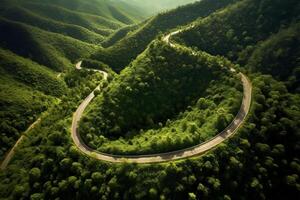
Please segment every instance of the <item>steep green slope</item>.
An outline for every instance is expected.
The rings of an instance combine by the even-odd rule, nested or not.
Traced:
[[[25,129],[36,119],[39,114],[44,111],[52,104],[54,100],[53,96],[59,97],[63,95],[67,90],[65,83],[57,78],[53,71],[43,66],[37,64],[28,59],[23,58],[5,50],[0,49],[0,72],[1,76],[0,97],[0,104],[1,110],[0,115],[2,123],[0,123],[1,134],[2,136],[0,142],[1,146],[0,153],[0,161],[4,154],[14,143]]]
[[[0,42],[0,46],[5,49],[8,49],[17,54],[24,57],[29,58],[41,64],[51,68],[55,70],[62,70],[71,65],[71,62],[75,62],[78,58],[88,56],[95,48],[94,46],[74,39],[57,34],[44,31],[24,24],[11,21],[0,18],[0,26],[1,30],[6,30],[0,32],[1,41]]]
[[[46,31],[54,32],[55,33],[59,33],[63,35],[72,37],[89,43],[93,43],[95,44],[99,43],[103,40],[103,36],[91,31],[86,28],[77,25],[69,24],[64,23],[43,17],[36,14],[27,9],[20,7],[11,7],[1,14],[3,17],[10,20],[22,22],[26,24],[40,28]]]
[[[36,12],[42,13],[52,17],[59,17],[61,18],[65,14],[66,18],[73,14],[80,18],[80,17],[87,16],[97,19],[105,19],[112,22],[118,24],[131,23],[144,19],[143,12],[135,7],[134,5],[130,5],[125,2],[118,1],[112,0],[107,1],[105,0],[92,0],[88,1],[82,0],[46,0],[42,1],[36,0],[11,0],[4,3],[9,6],[14,5],[23,6],[27,7],[28,6]],[[62,12],[57,13],[59,16],[55,16],[55,13],[52,13],[53,9],[59,10]],[[49,6],[49,10],[45,9]],[[38,10],[39,7],[42,10]]]
[[[68,92],[66,85],[61,78],[57,77],[56,71],[69,71],[74,62],[81,58],[89,56],[97,47],[91,44],[97,44],[116,29],[139,20],[138,14],[134,11],[135,9],[121,2],[119,10],[116,6],[119,4],[105,1],[97,1],[89,2],[80,0],[76,1],[71,1],[67,0],[61,1],[9,0],[11,1],[2,1],[0,5],[0,37],[1,39],[0,44],[1,102],[1,132],[2,136],[0,157],[11,147],[18,137],[37,117],[41,112],[46,110],[48,106],[53,104],[54,97],[61,97]],[[128,9],[128,13],[135,13],[134,15],[130,15],[124,14],[124,10]],[[69,84],[70,80],[67,74],[67,81]],[[76,80],[73,81],[76,86]]]
[[[24,7],[44,17],[45,17],[61,22],[68,24],[72,24],[80,26],[88,29],[92,31],[97,33],[102,34],[106,32],[108,33],[117,28],[121,27],[122,25],[120,22],[111,20],[112,19],[107,18],[97,15],[93,15],[86,13],[77,12],[73,10],[65,9],[65,8],[50,4],[30,3],[29,4],[25,4]]]
[[[135,23],[140,21],[145,18],[143,11],[137,8],[133,5],[130,5],[125,2],[110,0],[111,1],[101,0],[94,0],[90,1],[80,0],[73,1],[67,0],[56,0],[52,1],[48,0],[44,1],[32,0],[13,0],[9,1],[4,1],[0,6],[0,16],[10,20],[22,22],[26,24],[40,28],[46,31],[62,34],[68,36],[90,43],[98,44],[104,38],[123,26]]]
[[[13,146],[15,142],[19,137],[22,132],[26,130],[29,125],[34,122],[40,113],[46,110],[48,106],[54,102],[54,98],[50,96],[47,96],[37,90],[35,90],[28,86],[15,80],[9,76],[8,77],[1,67],[0,72],[1,76],[0,81],[0,116],[1,120],[0,127],[1,132],[0,143],[0,161],[5,153]]]
[[[164,32],[178,26],[186,24],[200,17],[205,17],[217,10],[237,0],[204,0],[199,2],[189,5],[181,7],[177,9],[164,13],[158,15],[147,21],[145,24],[141,25],[139,29],[128,35],[113,46],[109,48],[105,49],[100,49],[96,54],[92,55],[92,59],[96,59],[101,61],[107,64],[115,70],[118,71],[122,70],[125,66],[129,64],[131,60],[135,59],[137,55],[141,53],[146,47],[160,32]]]
[[[109,47],[113,45],[117,42],[122,39],[132,31],[134,31],[138,29],[139,27],[139,25],[133,25],[129,26],[126,26],[119,29],[112,34],[101,43],[101,46],[105,48]]]
[[[211,17],[217,21],[211,21],[209,26],[218,25],[215,29],[207,31],[215,32],[207,35],[203,29],[203,41],[198,33],[193,33],[193,41],[189,39],[191,46],[203,45],[209,51],[219,52],[242,64],[243,69],[248,75],[253,85],[253,97],[251,111],[247,120],[234,136],[211,151],[202,156],[168,163],[140,165],[133,163],[111,164],[95,160],[94,157],[87,157],[77,150],[69,135],[73,112],[80,103],[97,84],[91,83],[92,77],[86,76],[89,72],[75,72],[66,78],[73,88],[66,96],[61,104],[54,108],[41,124],[31,131],[28,137],[18,149],[14,158],[6,170],[0,173],[0,196],[4,199],[122,199],[126,200],[139,199],[168,199],[177,200],[188,199],[192,200],[199,199],[293,199],[299,195],[300,175],[299,147],[300,111],[299,103],[300,99],[299,93],[291,94],[283,82],[277,81],[270,75],[263,75],[258,72],[271,73],[275,77],[283,80],[291,76],[283,71],[281,78],[282,63],[293,66],[296,53],[289,51],[289,47],[294,51],[291,39],[297,44],[297,28],[286,29],[289,23],[281,21],[282,25],[278,25],[278,20],[285,19],[281,14],[290,15],[295,7],[295,1],[253,0],[259,7],[255,5],[250,9],[230,10],[224,11],[227,15],[217,14]],[[244,46],[243,40],[236,42],[235,35],[239,36],[228,29],[234,21],[234,27],[241,25],[242,30],[233,29],[238,33],[248,30],[265,30],[254,34],[246,35],[255,39],[262,38],[261,42],[249,40],[248,47]],[[132,71],[131,75],[141,74],[142,77],[127,77],[130,81],[136,78],[134,91],[139,88],[140,80],[144,80],[147,71],[140,73],[144,67],[140,68],[132,66],[136,73]],[[119,83],[118,91],[125,93],[121,80],[127,85],[125,74],[122,80],[118,78],[112,83]],[[222,48],[222,44],[227,48],[229,44],[241,45],[231,54],[227,54],[232,50]],[[269,54],[272,48],[284,48],[283,52]],[[132,144],[139,150],[138,143],[145,144],[149,138],[145,137],[143,141]],[[192,56],[184,55],[184,62],[189,63]],[[170,69],[171,73],[166,73],[166,77],[173,75],[172,66],[162,68]],[[138,57],[140,67],[144,62],[146,70],[150,61],[141,62]],[[265,13],[258,19],[252,12]],[[225,21],[231,13],[235,13],[235,18]],[[221,91],[223,96],[222,88],[215,88],[216,94]],[[130,151],[131,146],[120,140],[126,147]],[[176,54],[172,59],[176,60],[182,57]],[[230,39],[225,39],[220,32],[227,35]],[[164,61],[159,58],[153,59],[160,63]],[[254,54],[258,58],[258,62],[254,63]],[[150,66],[158,70],[161,65]],[[130,68],[123,71],[120,76],[124,73],[131,71]],[[159,143],[159,147],[164,148],[165,143]],[[285,51],[291,53],[291,57],[285,55]],[[196,120],[192,114],[188,120]],[[243,23],[249,21],[249,27]],[[278,72],[276,62],[280,64]],[[196,69],[185,69],[192,72]],[[268,67],[276,67],[273,71]],[[276,24],[272,29],[270,24]],[[216,33],[217,37],[210,39]],[[16,89],[18,95],[22,92]],[[111,96],[109,90],[106,96]],[[270,29],[274,36],[270,36]],[[99,101],[101,95],[95,100]],[[280,59],[284,56],[284,62]],[[144,103],[139,101],[137,105]],[[168,125],[162,128],[168,129]]]
[[[65,83],[57,78],[53,71],[43,66],[37,64],[28,59],[25,59],[10,52],[5,50],[0,49],[0,67],[4,73],[25,84],[48,95],[56,96],[60,96],[64,94],[66,89]]]
[[[234,89],[240,83],[238,77],[233,78],[229,70],[231,63],[221,58],[216,58],[201,52],[194,56],[191,51],[184,48],[174,49],[162,41],[156,41],[142,54],[122,72],[94,102],[90,107],[85,117],[80,125],[80,133],[87,142],[106,151],[112,152],[110,148],[114,148],[114,153],[136,153],[164,151],[168,151],[176,148],[189,146],[212,136],[224,128],[238,111],[241,99],[241,95],[238,90],[242,88]],[[143,147],[132,146],[128,152],[125,149],[126,145],[118,147],[110,144],[103,145],[103,135],[107,138],[117,138],[120,136],[125,137],[129,146],[135,141],[143,141],[147,136],[155,134],[159,138],[149,140],[144,142]],[[186,113],[185,116],[178,117],[169,128],[169,130],[161,129],[164,124],[171,119],[175,119],[178,113],[185,110],[188,105],[193,105],[200,97],[207,98],[204,102],[203,107],[199,106],[201,111],[195,108],[193,112],[189,109],[190,113]],[[169,144],[165,144],[163,140],[168,137],[177,138],[179,143]],[[193,117],[187,117],[188,114],[196,117],[199,112],[204,112],[203,119],[193,120]],[[153,141],[165,147],[152,148]],[[144,135],[141,137],[137,136],[134,140],[129,140],[135,135]],[[232,81],[226,80],[226,77],[232,77]],[[182,131],[180,128],[184,126],[189,126]],[[147,133],[142,130],[153,129]],[[216,112],[208,112],[213,108]],[[226,92],[222,94],[222,87]],[[179,142],[183,138],[187,138],[186,140]],[[101,139],[96,139],[99,135]],[[228,87],[224,86],[228,83]]]
[[[289,89],[296,92],[300,93],[300,28],[300,23],[292,24],[288,29],[284,29],[273,35],[268,39],[257,46],[254,51],[246,62],[247,62],[246,68],[247,68],[253,71],[259,71],[263,73],[270,74],[275,78],[279,80],[285,81]]]
[[[276,0],[271,2],[266,0],[244,0],[228,8],[195,23],[195,26],[187,31],[177,35],[179,41],[183,42],[189,46],[194,46],[215,55],[223,55],[235,61],[242,55],[241,52],[248,50],[253,51],[253,47],[259,42],[265,40],[281,28],[285,28],[292,22],[300,19],[300,3],[296,0],[290,0],[286,1]]]
[[[118,0],[91,0],[87,1],[83,0],[46,0],[42,2],[38,0],[29,0],[30,2],[43,4],[46,5],[53,5],[78,12],[85,13],[92,15],[101,16],[105,18],[108,18],[114,21],[124,23],[131,23],[137,20],[143,19],[143,15],[142,11],[140,11],[134,6],[129,6],[126,2],[122,2]],[[22,1],[24,0],[19,0]]]

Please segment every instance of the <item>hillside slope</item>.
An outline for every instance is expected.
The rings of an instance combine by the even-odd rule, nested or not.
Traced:
[[[31,11],[25,8],[19,7],[12,7],[3,12],[2,16],[7,19],[20,22],[34,26],[44,30],[56,33],[59,33],[63,35],[72,37],[89,43],[93,43],[95,44],[100,43],[103,39],[104,36],[100,34],[93,32],[93,29],[89,30],[90,27],[85,27],[74,24],[71,24],[65,23],[44,17],[34,13]]]
[[[136,30],[129,34],[125,37],[112,46],[106,49],[101,49],[96,53],[91,56],[92,59],[99,60],[107,64],[116,71],[120,71],[134,59],[145,49],[150,42],[162,32],[165,32],[178,26],[186,24],[195,20],[195,19],[205,17],[217,10],[224,7],[229,4],[234,2],[237,0],[204,0],[199,2],[181,7],[158,15],[148,20],[143,24]]]
[[[0,7],[0,16],[7,19],[14,21],[22,22],[29,25],[34,26],[49,32],[57,33],[94,44],[99,44],[104,38],[108,36],[116,30],[126,25],[130,25],[139,22],[145,18],[143,11],[136,7],[125,2],[114,0],[107,1],[103,0],[95,0],[91,1],[77,0],[73,1],[67,0],[56,0],[52,1],[48,0],[43,1],[31,0],[12,0],[10,1],[4,0]]]
[[[268,40],[270,36],[277,33],[281,30],[288,28],[293,23],[299,21],[300,17],[300,3],[296,0],[291,0],[285,1],[277,0],[270,2],[262,0],[244,0],[202,20],[198,20],[194,23],[195,26],[179,34],[174,38],[188,46],[192,46],[210,53],[214,55],[220,55],[225,56],[234,61],[242,65],[246,65],[248,59],[256,48],[261,48],[259,43]],[[272,40],[276,41],[275,37],[283,37],[280,35],[291,36],[288,33],[275,35]],[[296,39],[295,30],[291,39],[294,43]],[[271,67],[263,66],[273,70]],[[283,74],[280,76],[287,76]]]
[[[257,46],[249,58],[247,56],[245,62],[248,64],[244,67],[253,71],[259,71],[266,74],[271,74],[275,78],[280,81],[284,81],[287,86],[291,91],[300,92],[300,23],[290,25],[287,29],[283,29],[266,40],[257,45]]]
[[[195,56],[190,50],[183,48],[173,48],[162,41],[155,41],[134,61],[110,84],[103,94],[96,98],[88,110],[80,125],[80,132],[87,142],[94,141],[91,137],[103,137],[116,139],[121,136],[127,138],[131,137],[127,135],[141,135],[144,130],[152,129],[156,131],[157,136],[165,132],[159,129],[159,124],[164,124],[177,116],[179,112],[183,112],[187,107],[195,104],[200,97],[206,98],[211,95],[211,100],[205,99],[204,101],[211,105],[210,109],[220,109],[218,112],[212,113],[207,112],[203,117],[207,119],[210,115],[210,124],[207,123],[199,124],[200,128],[198,137],[194,133],[194,140],[182,142],[181,146],[186,147],[199,141],[199,137],[206,138],[217,132],[216,124],[219,123],[217,113],[222,113],[228,111],[225,122],[222,127],[235,115],[239,107],[240,97],[239,89],[230,91],[240,82],[238,78],[233,78],[228,69],[233,65],[224,59],[210,56],[202,52]],[[188,119],[181,118],[174,124],[173,128],[182,126],[182,121],[192,123],[193,116],[196,117],[199,110],[195,109],[194,113],[186,114]],[[159,149],[150,148],[150,139],[146,150],[138,150],[138,152],[148,152],[159,151]],[[165,145],[164,151],[170,150],[170,148],[176,149],[175,143],[172,147]],[[219,96],[214,96],[217,89],[216,85],[218,85],[220,94]],[[221,94],[222,89],[227,90],[227,95]],[[95,142],[91,144],[105,148],[105,145],[97,145]],[[234,79],[226,82],[226,77],[230,77]],[[237,97],[231,99],[228,94]],[[226,84],[232,86],[224,89]],[[132,148],[131,152],[135,152],[136,148]],[[195,132],[198,126],[194,125]],[[126,145],[119,149],[125,149]],[[158,138],[157,144],[161,142]],[[120,150],[115,149],[120,154]],[[205,109],[201,112],[206,113]]]
[[[0,42],[0,46],[5,49],[7,49],[19,55],[30,59],[55,70],[60,71],[70,66],[72,61],[73,62],[81,57],[87,56],[95,50],[95,46],[64,36],[58,34],[52,33],[38,29],[34,27],[26,25],[22,23],[10,21],[2,18],[0,18],[0,26],[1,30],[6,30],[0,32],[1,41]]]
[[[234,110],[234,105],[238,105],[239,87],[234,76],[221,66],[232,67],[248,76],[253,86],[251,109],[249,115],[235,135],[204,155],[168,163],[140,165],[123,160],[119,165],[95,160],[93,152],[90,156],[84,156],[74,145],[69,135],[74,111],[99,83],[100,75],[83,70],[75,70],[62,76],[72,89],[64,95],[61,102],[51,110],[41,123],[29,132],[26,138],[18,148],[14,158],[4,172],[0,172],[0,199],[113,199],[136,200],[153,199],[179,200],[243,199],[294,199],[299,196],[300,152],[300,96],[297,88],[298,66],[298,0],[244,0],[232,6],[187,25],[187,30],[183,31],[176,40],[188,46],[172,49],[158,41],[148,45],[148,49],[142,54],[108,84],[102,82],[104,93],[96,92],[97,96],[82,121],[80,130],[85,141],[90,147],[106,152],[129,154],[136,153],[161,152],[179,148],[210,138],[218,128],[225,127]],[[15,124],[14,118],[38,115],[27,108],[35,107],[35,111],[43,107],[31,105],[36,101],[47,103],[46,99],[36,97],[44,94],[31,90],[25,82],[18,81],[3,70],[5,75],[0,77],[0,93],[4,110],[12,105],[24,105],[25,109],[20,109],[24,116],[18,116],[19,112],[6,112],[13,115],[0,124],[5,133],[1,135],[1,144],[11,142],[4,135],[19,135],[16,131],[7,125],[14,127],[26,127],[23,122]],[[98,61],[86,60],[86,66],[107,68],[100,58]],[[79,0],[75,0],[72,9],[81,12],[84,6],[75,6]],[[202,48],[211,53],[228,57],[212,56],[202,51]],[[52,2],[65,2],[65,0],[55,0]],[[205,92],[201,86],[208,86]],[[16,97],[9,99],[6,94]],[[133,50],[129,44],[128,52]],[[185,98],[181,95],[186,95],[192,98]],[[125,54],[127,47],[123,46]],[[204,128],[204,123],[210,126]]]
[[[55,17],[56,12],[51,14],[51,8],[55,7],[70,13],[74,12],[80,15],[88,15],[92,17],[98,18],[104,18],[113,22],[120,23],[132,23],[143,19],[143,15],[142,11],[138,10],[134,5],[130,5],[125,2],[123,2],[116,0],[108,0],[110,1],[102,0],[92,0],[88,1],[80,0],[72,0],[74,1],[66,0],[46,0],[42,1],[36,0],[11,0],[9,1],[5,0],[5,4],[9,6],[13,5],[24,6],[30,6],[35,7],[35,12],[44,13],[50,16]],[[50,10],[48,11],[45,10],[45,7],[50,7]],[[37,10],[38,6],[41,10],[39,11]]]

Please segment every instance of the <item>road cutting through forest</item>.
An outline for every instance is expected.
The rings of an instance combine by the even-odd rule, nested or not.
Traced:
[[[250,81],[244,73],[239,73],[243,86],[243,98],[239,112],[237,114],[233,120],[224,130],[219,133],[214,137],[198,145],[183,149],[175,151],[164,153],[151,154],[143,155],[119,155],[103,153],[91,148],[84,143],[80,136],[78,132],[78,124],[83,113],[85,109],[89,104],[95,96],[94,93],[95,90],[101,90],[99,85],[90,95],[86,97],[77,109],[73,116],[72,124],[71,129],[71,134],[73,141],[76,146],[81,152],[98,160],[105,161],[113,163],[120,163],[124,162],[135,163],[154,163],[165,162],[197,156],[201,155],[214,148],[221,143],[236,133],[239,128],[243,123],[245,121],[250,109],[251,104],[252,92],[252,86]],[[162,40],[172,47],[176,47],[176,44],[171,43],[170,40],[171,37],[179,33],[184,30],[177,30],[166,35]],[[90,69],[85,69],[88,70],[96,71],[104,75],[104,80],[106,80],[108,75],[105,71]],[[80,70],[82,69],[81,65],[82,63],[81,61],[76,64],[76,69]],[[234,68],[228,69],[233,73],[237,73]],[[194,27],[192,25],[186,29]],[[197,53],[193,51],[193,56]]]

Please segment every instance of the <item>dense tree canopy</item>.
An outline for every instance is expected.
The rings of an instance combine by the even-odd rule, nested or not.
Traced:
[[[179,34],[175,40],[183,44],[174,48],[157,39],[135,60],[119,74],[103,82],[99,72],[70,70],[62,76],[68,89],[57,104],[51,105],[40,123],[33,129],[28,132],[7,169],[0,172],[0,196],[4,199],[141,199],[263,199],[294,199],[300,195],[300,130],[299,59],[298,38],[299,2],[295,0],[243,0],[205,18],[199,18],[194,22],[195,26]],[[100,161],[91,156],[83,155],[74,144],[70,136],[70,129],[73,113],[81,102],[100,83],[104,88],[93,101],[80,125],[81,134],[87,133],[84,139],[99,148],[107,136],[122,141],[128,131],[135,130],[136,135],[147,133],[148,129],[154,129],[144,138],[144,144],[151,144],[151,148],[161,151],[171,142],[177,147],[181,144],[181,140],[191,144],[194,136],[209,116],[214,116],[214,120],[209,120],[216,130],[221,130],[229,122],[239,105],[241,98],[241,85],[236,76],[229,72],[228,67],[234,67],[248,76],[253,86],[251,109],[247,119],[233,137],[201,156],[170,162],[155,164],[138,164],[126,162],[115,164]],[[10,106],[13,101],[23,105],[24,121],[5,119],[0,122],[2,132],[18,135],[17,127],[27,128],[28,120],[33,121],[37,112],[53,100],[41,92],[29,88],[25,79],[15,80],[5,72],[0,81],[0,97],[13,93],[22,94],[1,104],[1,110]],[[155,138],[161,130],[167,130],[161,143],[156,143]],[[97,61],[87,60],[85,64],[97,67],[108,67]],[[183,137],[170,137],[177,133],[194,133]],[[134,146],[144,149],[136,143],[127,141],[126,147]],[[3,133],[0,141],[6,144],[9,140]],[[60,83],[47,76],[42,80],[49,79],[53,85]],[[36,74],[47,74],[45,70],[32,72]],[[19,119],[23,119],[23,115],[18,116],[18,112],[11,112]],[[190,46],[195,48],[196,54],[192,53]],[[16,25],[5,20],[5,24]],[[48,87],[43,87],[39,90],[44,91]],[[95,137],[100,132],[104,135]],[[180,127],[176,122],[179,118]],[[21,92],[20,88],[27,88]]]

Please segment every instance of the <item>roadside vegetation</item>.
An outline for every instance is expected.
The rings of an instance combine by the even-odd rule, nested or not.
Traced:
[[[125,67],[141,53],[142,53],[151,42],[154,39],[161,34],[166,32],[179,26],[188,24],[197,19],[198,18],[203,18],[211,14],[215,11],[224,7],[229,4],[238,1],[236,0],[205,0],[184,6],[178,8],[167,12],[161,13],[149,19],[143,23],[139,25],[139,27],[134,30],[121,39],[112,46],[108,48],[104,49],[100,49],[90,57],[93,59],[101,61],[107,64],[114,70],[118,72],[125,68]]]
[[[199,20],[194,23],[194,27],[175,36],[174,38],[188,46],[194,47],[215,55],[220,55],[224,56],[246,68],[254,69],[261,72],[271,74],[276,78],[283,81],[289,81],[289,85],[295,90],[295,86],[299,71],[299,32],[299,18],[300,6],[298,0],[292,0],[286,1],[276,0],[271,3],[267,1],[257,0],[245,0],[237,3],[226,9],[212,15],[203,20]]]
[[[30,87],[7,76],[0,72],[1,76],[0,81],[0,113],[1,121],[0,126],[1,134],[0,141],[0,161],[6,152],[13,146],[16,141],[20,136],[27,128],[30,124],[34,122],[39,116],[39,114],[46,110],[55,100],[55,98],[48,96],[37,90],[34,90]]]
[[[214,118],[204,123],[213,123],[219,114],[216,110],[224,110],[225,119],[229,119],[240,105],[241,87],[238,78],[228,71],[228,67],[234,67],[248,76],[253,84],[253,93],[251,109],[246,121],[235,135],[204,155],[177,161],[155,164],[138,164],[126,162],[115,164],[100,161],[91,156],[84,155],[75,147],[70,135],[70,129],[73,113],[83,100],[102,80],[102,74],[80,70],[68,70],[62,76],[68,89],[54,107],[48,107],[57,98],[46,94],[47,86],[36,87],[35,77],[45,76],[43,80],[49,80],[51,86],[61,83],[53,80],[53,69],[58,71],[59,67],[47,65],[43,68],[28,48],[21,54],[12,48],[4,48],[5,40],[0,40],[1,54],[8,58],[0,61],[1,150],[3,154],[6,150],[6,144],[12,145],[14,139],[9,139],[8,135],[17,139],[20,130],[24,130],[37,118],[39,113],[48,108],[41,122],[27,134],[25,140],[19,146],[13,159],[5,171],[0,171],[0,198],[5,199],[129,199],[193,200],[199,199],[293,199],[300,195],[300,134],[299,56],[298,41],[299,0],[242,0],[228,7],[222,5],[218,11],[214,9],[198,15],[193,9],[200,11],[201,2],[222,2],[220,1],[203,1],[165,13],[158,16],[178,16],[173,23],[169,17],[171,28],[161,30],[163,34],[170,29],[186,24],[191,27],[191,22],[195,25],[172,39],[181,43],[181,47],[172,48],[160,41],[156,29],[149,29],[149,41],[119,46],[122,53],[111,53],[115,45],[123,43],[122,39],[107,49],[108,60],[103,59],[102,52],[97,52],[98,60],[92,57],[85,61],[85,67],[91,66],[104,69],[105,64],[117,71],[123,70],[120,75],[114,74],[104,85],[103,91],[94,99],[80,125],[80,130],[83,134],[101,129],[101,134],[110,139],[119,139],[105,144],[114,147],[105,149],[98,141],[101,137],[97,136],[94,142],[96,148],[110,152],[131,153],[133,147],[141,152],[151,152],[148,145],[152,138],[161,134],[171,137],[173,127],[182,136],[194,136],[193,131],[194,127],[200,134],[202,114],[208,114],[202,119]],[[85,11],[94,16],[103,7],[94,5],[98,0],[87,1],[45,0],[50,4],[79,12]],[[24,73],[32,69],[31,81],[27,81],[23,76],[16,76],[7,70],[6,62],[11,63],[11,56],[15,56],[17,69]],[[195,13],[194,17],[184,23],[179,19],[185,19],[178,12],[186,9],[186,13]],[[9,27],[21,24],[1,18],[0,22]],[[136,130],[131,140],[125,141],[128,130]],[[162,141],[155,151],[164,151],[165,145]],[[186,131],[179,130],[185,120],[187,124]],[[21,59],[13,54],[27,58],[32,58],[33,62]],[[58,49],[65,47],[62,38]],[[34,46],[36,37],[28,42]],[[198,52],[194,56],[190,48]],[[129,32],[124,39],[133,34]],[[92,125],[88,129],[84,124]],[[41,55],[49,56],[49,52]]]
[[[285,86],[271,77],[254,73],[251,77],[254,88],[254,101],[248,121],[239,132],[232,138],[204,156],[180,161],[151,165],[139,165],[126,163],[120,164],[111,164],[97,161],[93,158],[84,156],[73,146],[68,128],[71,124],[72,113],[80,103],[66,103],[61,106],[57,106],[54,113],[50,114],[45,120],[28,134],[28,139],[23,143],[24,148],[20,147],[15,158],[5,173],[0,173],[1,181],[0,189],[2,197],[19,198],[86,198],[97,199],[101,198],[114,199],[134,199],[157,198],[170,199],[201,198],[208,199],[221,197],[229,199],[242,198],[248,199],[252,198],[261,199],[275,196],[279,198],[291,198],[298,194],[297,179],[300,164],[297,158],[299,154],[297,148],[299,121],[299,108],[295,106],[299,100],[299,96],[287,93]],[[79,95],[77,101],[85,97]],[[18,175],[14,174],[16,170],[20,171]],[[74,102],[73,95],[69,99]],[[278,113],[274,121],[274,113]],[[268,184],[272,182],[272,187]]]
[[[155,41],[150,47],[114,79],[107,89],[94,100],[80,123],[79,130],[82,137],[90,146],[105,152],[124,154],[135,154],[165,152],[191,146],[199,143],[223,130],[231,121],[238,111],[242,97],[242,88],[239,76],[235,76],[229,69],[234,66],[226,59],[219,57],[213,57],[200,51],[196,56],[190,50],[183,48],[174,49],[162,41]]]
[[[13,146],[15,142],[28,127],[32,123],[38,118],[41,113],[48,109],[50,105],[55,103],[58,97],[62,96],[66,92],[67,88],[65,83],[57,78],[53,71],[30,60],[20,57],[9,51],[0,49],[0,71],[1,77],[0,92],[1,121],[0,125],[1,133],[0,145],[1,143],[0,158],[2,161],[2,156]]]

